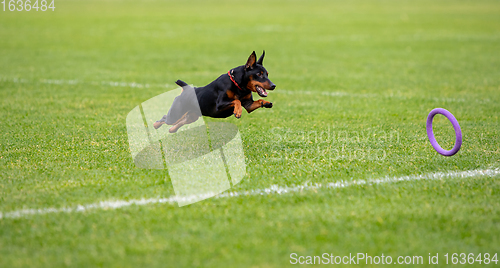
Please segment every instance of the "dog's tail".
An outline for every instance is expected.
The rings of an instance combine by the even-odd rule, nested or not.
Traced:
[[[178,86],[183,87],[188,85],[188,84],[181,80],[178,80],[175,82]]]

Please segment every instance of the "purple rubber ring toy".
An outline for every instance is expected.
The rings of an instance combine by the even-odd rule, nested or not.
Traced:
[[[441,108],[434,108],[429,114],[427,118],[426,128],[428,137],[431,144],[438,153],[445,156],[452,156],[457,153],[460,149],[462,144],[462,134],[461,129],[458,122],[454,116],[450,112],[445,109]],[[441,114],[448,118],[448,119],[452,124],[456,135],[456,139],[454,147],[450,151],[445,150],[439,145],[434,136],[432,123],[433,119],[436,114]]]

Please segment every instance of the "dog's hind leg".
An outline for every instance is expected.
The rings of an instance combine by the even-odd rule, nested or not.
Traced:
[[[160,128],[163,124],[166,124],[167,119],[167,115],[165,115],[162,117],[163,118],[157,121],[153,124],[154,128],[156,129]]]
[[[200,116],[195,113],[197,112],[188,111],[190,112],[186,112],[169,130],[170,133],[175,133],[181,127],[186,124],[189,124],[195,122]]]

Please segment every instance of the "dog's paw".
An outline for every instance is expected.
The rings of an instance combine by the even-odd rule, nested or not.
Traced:
[[[176,133],[178,129],[177,126],[172,126],[174,127],[169,128],[169,133]]]
[[[263,107],[268,108],[272,108],[273,107],[273,103],[269,102],[267,102],[263,104]]]
[[[240,118],[241,118],[242,113],[242,109],[241,105],[236,105],[238,106],[235,106],[233,113],[235,116],[235,117],[239,119]]]
[[[156,121],[153,125],[155,129],[161,128],[160,127],[164,124],[166,123],[162,121],[161,121]]]

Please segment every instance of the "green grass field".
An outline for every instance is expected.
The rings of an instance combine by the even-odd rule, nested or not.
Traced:
[[[86,1],[55,0],[55,11],[0,11],[0,213],[0,267],[279,267],[291,265],[291,252],[303,256],[329,253],[338,256],[360,253],[376,256],[422,256],[428,266],[428,255],[439,254],[439,265],[445,265],[445,253],[500,254],[500,55],[500,3],[496,1]],[[267,98],[275,107],[221,120],[205,119],[236,124],[242,136],[247,166],[245,178],[229,191],[241,192],[283,186],[366,180],[435,174],[453,174],[473,170],[470,176],[440,176],[436,178],[331,189],[323,187],[290,193],[208,199],[185,207],[164,203],[39,214],[21,212],[27,209],[74,208],[104,201],[167,198],[175,194],[167,170],[136,169],[130,155],[125,118],[131,109],[154,96],[176,88],[174,81],[180,79],[200,87],[236,66],[243,64],[254,49],[258,55],[266,49],[265,65],[277,87]],[[459,121],[464,137],[462,150],[453,157],[440,156],[430,145],[425,130],[426,115],[435,107],[447,108]],[[454,145],[454,131],[446,118],[437,115],[434,125],[437,140],[448,150]],[[493,175],[482,175],[477,170],[495,171]]]

